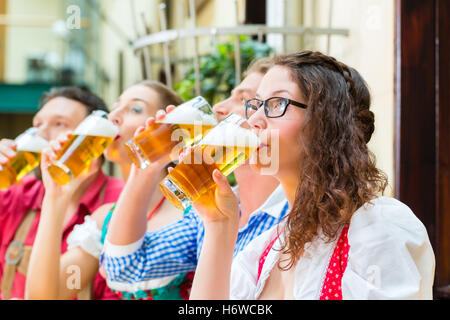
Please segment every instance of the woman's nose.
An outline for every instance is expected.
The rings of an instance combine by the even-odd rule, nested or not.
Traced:
[[[230,112],[230,108],[228,107],[227,107],[229,99],[217,103],[213,106],[213,110],[217,116],[219,120],[221,120],[227,116]]]
[[[50,136],[49,127],[46,125],[42,125],[38,127],[38,131],[37,131],[36,135],[48,141],[50,140]]]
[[[122,124],[122,119],[118,111],[116,109],[115,111],[111,111],[108,116],[108,118],[114,125],[119,126]]]
[[[267,120],[264,112],[264,108],[262,107],[256,111],[256,112],[251,115],[247,121],[252,128],[259,129],[266,129],[267,127]]]

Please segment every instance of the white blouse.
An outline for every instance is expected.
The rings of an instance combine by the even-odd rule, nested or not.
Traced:
[[[97,259],[99,259],[104,246],[101,241],[102,232],[98,227],[96,221],[87,215],[83,224],[77,225],[74,228],[67,238],[68,250],[79,247],[92,256]],[[107,280],[108,286],[112,289],[120,291],[135,292],[141,290],[150,290],[164,287],[178,276],[174,275],[160,278],[152,279],[148,281],[140,283],[138,286],[125,283],[117,283]]]
[[[384,197],[371,200],[372,204],[365,204],[354,213],[351,219],[348,232],[349,249],[347,266],[343,275],[341,287],[343,299],[432,299],[432,289],[435,267],[435,257],[425,227],[407,206],[396,199]],[[273,268],[278,263],[280,245],[284,238],[283,233],[276,241],[266,258],[259,280],[257,282],[259,259],[264,251],[280,230],[280,226],[275,226],[252,241],[233,261],[231,274],[230,299],[258,299]],[[294,275],[295,279],[293,296],[297,299],[319,299],[330,259],[334,250],[337,240],[327,244],[320,232],[316,239],[306,245],[304,253],[297,263]]]
[[[96,221],[90,217],[88,214],[85,219],[83,224],[75,225],[72,231],[67,238],[68,250],[78,247],[82,248],[84,251],[97,259],[99,259],[103,248],[103,244],[101,242],[101,230],[99,230]]]

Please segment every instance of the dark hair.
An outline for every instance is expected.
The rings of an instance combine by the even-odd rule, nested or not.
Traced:
[[[353,68],[349,67],[348,68],[350,72],[350,76],[353,80],[354,84],[355,96],[356,110],[355,119],[364,136],[364,139],[367,144],[370,140],[372,135],[375,129],[374,121],[375,121],[373,112],[369,110],[371,103],[371,96],[367,84],[358,71]]]
[[[109,112],[105,102],[99,97],[90,91],[88,88],[79,86],[68,86],[64,87],[59,87],[51,88],[50,92],[45,92],[42,96],[39,102],[39,108],[41,108],[48,102],[52,99],[59,97],[62,97],[80,102],[82,104],[86,107],[87,115],[97,110],[101,110],[107,112]]]
[[[370,92],[360,74],[355,70],[331,57],[318,52],[304,51],[306,52],[277,56],[274,60],[274,65],[288,68],[291,76],[301,90],[308,106],[301,131],[302,151],[299,163],[300,174],[294,202],[290,212],[286,219],[286,240],[281,250],[290,256],[289,264],[282,269],[290,269],[300,257],[306,244],[314,239],[320,230],[324,237],[330,241],[337,238],[340,229],[349,222],[354,212],[360,207],[384,191],[387,185],[386,175],[375,166],[375,158],[366,145],[374,130],[374,117],[370,109]]]
[[[49,92],[45,92],[42,96],[39,102],[39,109],[43,107],[47,103],[54,98],[61,97],[77,101],[84,105],[86,108],[86,117],[94,111],[99,110],[109,113],[108,109],[105,102],[99,97],[90,91],[87,87],[77,86],[66,86],[64,87],[57,87],[51,88]],[[100,158],[102,163],[106,160],[103,153]]]

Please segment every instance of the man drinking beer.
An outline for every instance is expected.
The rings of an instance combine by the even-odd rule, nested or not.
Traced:
[[[45,190],[38,171],[35,176],[27,176],[7,189],[0,191],[0,280],[1,284],[0,299],[24,299],[25,277],[32,246],[34,242],[40,218],[40,211]],[[105,103],[98,97],[86,89],[75,87],[61,87],[44,94],[41,99],[39,112],[34,116],[33,127],[37,128],[37,135],[48,141],[55,140],[61,135],[74,130],[93,110],[100,110],[107,111]],[[92,165],[90,173],[78,188],[64,217],[64,231],[60,246],[62,253],[67,249],[66,239],[75,225],[83,222],[85,216],[94,211],[97,207],[106,202],[114,202],[118,197],[123,185],[123,181],[108,177],[101,170],[102,161],[97,161]],[[0,165],[5,166],[16,154],[16,146],[13,140],[2,139],[0,143]],[[100,276],[96,279],[95,298],[104,298],[112,294],[104,284]]]

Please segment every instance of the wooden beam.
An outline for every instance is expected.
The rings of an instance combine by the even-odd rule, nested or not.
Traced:
[[[449,21],[450,17],[450,2],[447,0],[437,0],[436,7],[436,13],[437,19],[436,24],[438,41],[437,42],[436,55],[438,58],[436,72],[438,86],[436,94],[437,106],[437,129],[436,133],[437,143],[436,157],[437,161],[437,188],[436,235],[437,239],[436,244],[437,280],[437,293],[438,297],[450,299],[450,194],[450,72],[450,25]]]

